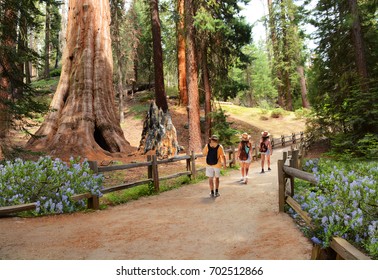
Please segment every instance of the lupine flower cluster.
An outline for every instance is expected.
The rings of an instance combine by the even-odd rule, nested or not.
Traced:
[[[73,195],[89,192],[95,195],[102,196],[101,190],[104,179],[102,175],[95,175],[85,159],[81,164],[79,160],[71,158],[68,164],[59,159],[54,160],[49,157],[42,157],[36,162],[17,159],[14,162],[8,161],[0,165],[0,206],[9,206],[34,202],[37,204],[36,210],[36,214],[73,212],[81,209],[86,206],[84,201],[74,201],[70,199]]]
[[[300,203],[303,210],[309,213],[315,227],[311,237],[312,241],[325,247],[329,246],[330,241],[332,236],[339,236],[364,249],[374,258],[378,258],[378,162],[365,162],[345,163],[322,159],[319,161],[308,160],[304,166],[305,171],[314,173],[317,180],[316,186],[312,186],[302,181],[296,182],[296,194],[294,198]]]

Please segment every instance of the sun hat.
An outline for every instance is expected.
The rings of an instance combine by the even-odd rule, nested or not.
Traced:
[[[261,132],[262,137],[269,137],[270,135],[271,134],[267,131],[262,131],[264,132]]]
[[[250,135],[249,137],[248,133],[244,132],[241,136],[240,140],[241,138],[241,141],[248,141],[250,139]]]
[[[212,135],[210,138],[210,140],[217,141],[218,143],[219,139],[217,135]]]

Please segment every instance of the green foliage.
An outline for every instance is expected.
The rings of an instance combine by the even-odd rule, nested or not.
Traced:
[[[317,36],[319,40],[319,45],[314,56],[313,68],[310,74],[310,92],[309,96],[314,112],[314,122],[322,134],[333,140],[332,145],[334,153],[340,153],[360,156],[363,155],[374,154],[374,144],[372,144],[373,153],[369,152],[370,145],[363,145],[368,149],[364,152],[358,149],[359,142],[368,135],[378,135],[378,104],[377,100],[378,94],[378,63],[378,24],[376,20],[376,5],[371,1],[356,1],[361,24],[361,38],[366,48],[360,48],[351,40],[353,19],[347,1],[330,1],[320,0],[317,6],[313,22],[317,29]],[[368,78],[364,79],[357,69],[364,67],[368,73]],[[356,56],[365,56],[367,62],[357,64]],[[377,136],[365,138],[372,140]]]
[[[233,145],[239,141],[238,137],[235,135],[239,132],[231,128],[231,123],[227,121],[227,116],[224,111],[220,108],[215,111],[211,112],[212,124],[212,133],[218,135],[220,142],[224,145]]]
[[[311,115],[312,111],[309,109],[304,108],[300,108],[300,109],[295,110],[294,114],[297,119],[309,118]]]
[[[0,165],[0,206],[9,206],[36,202],[37,206],[35,214],[59,213],[72,212],[85,208],[85,204],[82,200],[77,202],[70,199],[74,195],[89,192],[95,195],[102,196],[101,192],[103,180],[102,175],[94,175],[87,161],[81,163],[77,160],[71,158],[69,165],[59,159],[52,160],[50,157],[41,157],[37,162],[29,161],[24,161],[18,158],[12,162],[7,161]]]
[[[260,107],[271,108],[274,104],[277,97],[277,90],[274,85],[268,58],[268,53],[265,46],[260,42],[257,46],[256,44],[249,45],[243,48],[243,53],[249,57],[250,57],[250,63],[248,63],[246,69],[243,69],[239,76],[243,78],[248,87],[241,92],[240,91],[240,96],[242,103],[251,106],[259,105]]]
[[[61,68],[56,68],[58,69],[54,69],[50,71],[50,77],[60,77],[61,73]]]
[[[126,203],[132,200],[136,200],[142,197],[149,196],[157,194],[154,188],[152,182],[151,184],[138,186],[133,188],[122,191],[105,194],[103,198],[104,203],[112,205],[116,205]],[[203,173],[199,173],[195,180],[191,180],[189,177],[185,176],[160,182],[160,192],[163,192],[178,188],[184,185],[190,184],[194,184],[198,182],[202,181],[207,178]]]
[[[288,113],[283,109],[281,108],[277,108],[271,111],[271,117],[274,118],[278,118],[282,117]]]
[[[296,194],[294,198],[300,203],[303,210],[309,213],[315,228],[309,232],[313,242],[320,244],[324,247],[328,246],[332,236],[339,236],[360,247],[367,251],[374,258],[378,260],[378,162],[357,161],[353,162],[348,161],[342,162],[320,159],[322,160],[308,160],[305,165],[305,170],[310,171],[314,173],[318,183],[314,187],[302,181],[296,182]]]

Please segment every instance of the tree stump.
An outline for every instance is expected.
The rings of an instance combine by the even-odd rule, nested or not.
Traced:
[[[138,150],[144,154],[154,151],[159,159],[172,157],[178,154],[180,150],[180,146],[178,145],[177,136],[176,130],[172,122],[171,116],[168,110],[165,114],[161,109],[156,106],[155,102],[152,102],[145,118],[143,128],[142,135],[140,143]]]

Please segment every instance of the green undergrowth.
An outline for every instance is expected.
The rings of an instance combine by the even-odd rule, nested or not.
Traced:
[[[153,183],[146,184],[135,187],[121,191],[105,194],[101,199],[101,208],[105,208],[108,206],[123,204],[128,202],[132,200],[136,200],[140,198],[149,196],[156,195],[163,192],[179,188],[183,186],[197,183],[202,181],[206,179],[206,178],[203,172],[199,172],[194,180],[186,176],[181,176],[181,177],[163,181],[160,182],[160,191],[156,192],[154,189]]]

